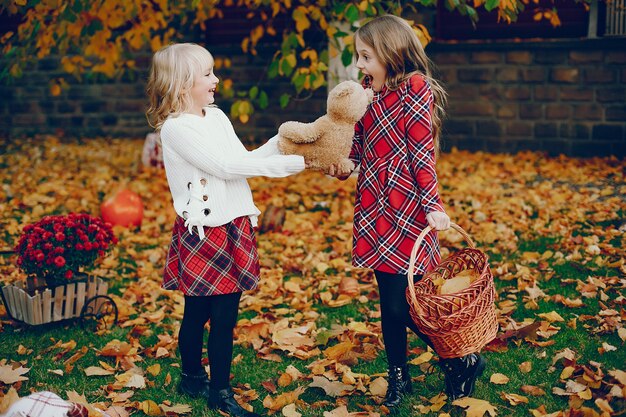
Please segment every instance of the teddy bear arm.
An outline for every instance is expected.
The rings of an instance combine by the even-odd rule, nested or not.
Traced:
[[[293,121],[289,121],[282,124],[279,129],[279,134],[284,137],[295,143],[310,143],[314,142],[319,138],[321,133],[314,123],[305,123]]]

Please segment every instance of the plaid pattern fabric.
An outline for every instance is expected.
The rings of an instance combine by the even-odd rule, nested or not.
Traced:
[[[421,75],[414,75],[393,92],[385,88],[374,94],[374,99],[364,117],[357,123],[350,157],[360,168],[357,184],[353,233],[354,243],[352,254],[354,265],[392,273],[407,274],[409,265],[410,252],[420,232],[427,226],[426,215],[432,211],[445,211],[437,190],[438,185],[435,167],[435,156],[430,113],[433,105],[433,96],[430,86]],[[421,246],[416,263],[416,273],[423,273],[436,266],[440,259],[438,236],[434,231],[427,235]],[[364,88],[370,87],[370,79],[365,78]]]
[[[32,393],[26,397],[22,398],[12,405],[3,416],[10,417],[88,417],[88,411],[86,407],[80,404],[69,402],[64,400],[54,393],[46,391]]]
[[[255,236],[248,216],[235,218],[232,222],[216,227],[205,227],[205,238],[201,240],[197,233],[190,233],[184,225],[184,221],[181,217],[177,217],[173,229],[172,239],[166,262],[162,287],[169,290],[179,289],[187,296],[204,296],[226,294],[248,290],[256,288],[259,279],[260,269]]]

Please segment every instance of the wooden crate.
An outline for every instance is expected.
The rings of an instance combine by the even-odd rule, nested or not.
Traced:
[[[71,282],[54,288],[38,291],[32,296],[25,291],[23,282],[15,285],[8,285],[1,288],[6,309],[13,319],[32,325],[44,324],[72,318],[79,317],[85,304],[93,297],[107,294],[108,284],[99,277],[89,277],[84,281]],[[92,307],[97,310],[99,306],[94,304]],[[96,303],[102,302],[99,298]]]

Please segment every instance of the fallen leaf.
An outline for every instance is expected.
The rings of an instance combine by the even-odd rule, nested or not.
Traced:
[[[139,406],[139,409],[149,416],[162,416],[163,412],[159,406],[154,401],[150,400],[146,400],[142,402],[141,402]]]
[[[388,383],[385,378],[379,377],[375,379],[370,383],[369,388],[370,393],[374,396],[385,397],[388,386]]]
[[[497,408],[492,405],[487,401],[469,397],[463,397],[465,398],[458,399],[452,402],[452,404],[463,408],[466,410],[466,417],[483,417],[487,413],[490,417],[494,417],[498,414],[496,412]]]
[[[501,385],[506,384],[509,382],[509,378],[505,375],[500,373],[493,373],[490,378],[490,382],[496,384]]]
[[[530,395],[537,396],[542,396],[546,394],[546,392],[541,388],[536,386],[526,385],[522,385],[520,389],[525,393]]]
[[[23,381],[28,380],[28,377],[22,376],[30,370],[30,368],[25,368],[21,366],[14,369],[11,365],[2,365],[0,368],[0,382],[9,385],[13,384],[19,381]]]
[[[502,393],[501,396],[504,399],[508,401],[511,405],[516,406],[520,404],[526,404],[529,402],[528,398],[520,395],[509,393]]]
[[[283,416],[288,417],[300,417],[303,415],[296,410],[296,405],[293,403],[291,403],[282,408],[281,412],[282,412]]]
[[[16,391],[15,388],[11,387],[6,394],[2,397],[0,397],[0,413],[4,414],[13,403],[19,400],[19,396]]]
[[[182,415],[192,413],[193,411],[192,407],[188,405],[184,404],[176,404],[172,406],[169,406],[164,404],[160,404],[159,406],[163,412],[167,415],[173,415],[171,414]]]
[[[532,369],[532,363],[528,361],[525,361],[518,366],[521,372],[525,373],[529,373]]]
[[[332,397],[336,397],[346,395],[354,390],[355,386],[348,385],[338,381],[331,381],[324,377],[318,376],[313,376],[313,382],[309,384],[309,387],[315,387],[322,388],[326,394]]]
[[[111,406],[105,410],[105,412],[108,416],[113,417],[129,417],[130,413],[123,407],[119,406]]]
[[[87,376],[102,376],[113,375],[115,372],[111,370],[107,370],[100,367],[92,366],[91,367],[87,367],[84,371]]]

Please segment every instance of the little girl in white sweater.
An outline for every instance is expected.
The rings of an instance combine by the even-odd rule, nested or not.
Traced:
[[[213,104],[215,90],[219,81],[213,71],[214,59],[205,48],[195,44],[186,43],[166,46],[154,55],[148,83],[148,93],[151,104],[147,114],[152,125],[161,131],[164,165],[177,216],[164,272],[163,288],[181,290],[185,297],[185,310],[179,334],[179,348],[182,365],[182,375],[178,391],[195,397],[206,397],[210,408],[217,409],[236,417],[259,416],[242,408],[235,399],[229,383],[233,348],[233,330],[237,320],[238,306],[242,291],[256,288],[259,277],[259,264],[254,231],[260,211],[254,204],[246,178],[257,176],[283,177],[300,172],[305,168],[305,160],[300,156],[279,154],[276,136],[255,151],[247,151],[237,136],[227,116]],[[210,382],[201,364],[204,326],[209,319],[211,323],[207,347],[211,378]]]

